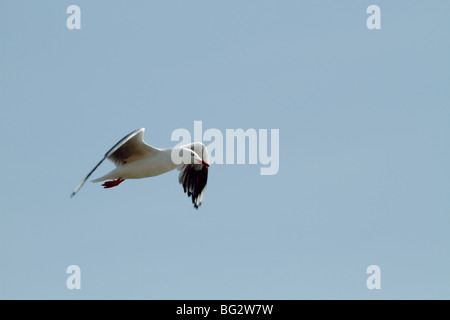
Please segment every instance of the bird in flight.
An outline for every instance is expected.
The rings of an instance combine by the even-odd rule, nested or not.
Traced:
[[[180,170],[178,179],[188,197],[191,197],[196,210],[202,203],[208,176],[209,159],[208,152],[204,144],[200,142],[196,142],[172,148],[156,148],[145,143],[143,139],[145,128],[141,128],[130,133],[113,146],[105,155],[103,159],[94,167],[75,189],[71,195],[72,198],[80,189],[91,175],[100,165],[106,159],[110,160],[116,167],[115,169],[103,176],[91,181],[96,182],[106,181],[101,185],[105,188],[111,188],[117,186],[127,179],[137,179],[156,176],[170,171],[176,169]],[[176,164],[172,158],[173,154],[180,156],[180,163]],[[181,161],[182,154],[188,161]]]

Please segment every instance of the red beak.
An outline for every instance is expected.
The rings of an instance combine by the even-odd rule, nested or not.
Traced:
[[[202,165],[207,166],[205,167],[209,167],[209,164],[202,160]]]

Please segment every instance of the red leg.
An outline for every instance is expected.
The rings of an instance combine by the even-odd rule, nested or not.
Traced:
[[[125,179],[119,178],[118,179],[110,181],[107,181],[101,185],[105,188],[111,188],[117,186],[124,181],[125,181]]]

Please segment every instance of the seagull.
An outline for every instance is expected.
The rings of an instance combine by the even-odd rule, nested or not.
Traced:
[[[103,176],[91,181],[96,182],[106,181],[101,185],[105,188],[111,188],[117,186],[127,179],[137,179],[156,176],[177,169],[180,171],[178,179],[188,197],[191,197],[194,208],[198,209],[203,200],[208,175],[209,159],[208,152],[204,144],[200,142],[196,142],[171,148],[156,148],[145,143],[143,139],[145,128],[141,128],[130,133],[113,146],[104,156],[102,160],[94,167],[75,189],[71,195],[72,198],[81,188],[94,171],[98,168],[105,159],[110,160],[116,167],[115,169]],[[178,165],[171,159],[174,154],[180,156],[180,162]],[[181,155],[182,157],[188,161],[181,161]]]

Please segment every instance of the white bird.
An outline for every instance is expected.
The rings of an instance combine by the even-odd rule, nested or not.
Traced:
[[[122,139],[107,152],[104,157],[81,182],[75,189],[70,197],[72,197],[77,193],[91,175],[100,165],[106,159],[112,161],[117,167],[107,174],[91,182],[98,182],[109,180],[101,185],[105,188],[109,188],[117,186],[127,179],[137,179],[156,176],[170,171],[176,169],[180,169],[179,178],[179,182],[183,187],[185,192],[191,198],[196,210],[202,203],[208,176],[209,159],[208,152],[203,143],[197,142],[172,148],[165,148],[161,149],[150,146],[143,141],[143,135],[146,128],[142,128],[134,131]],[[178,154],[180,158],[184,155],[190,161],[184,161],[179,164],[174,163],[172,159],[172,154]]]

